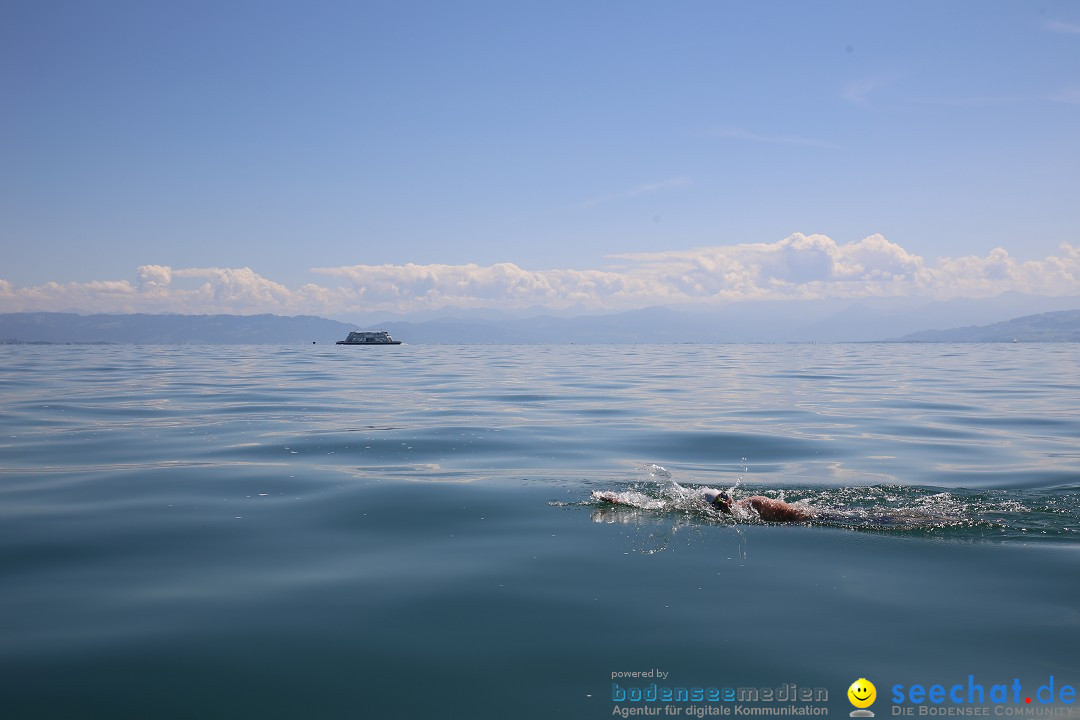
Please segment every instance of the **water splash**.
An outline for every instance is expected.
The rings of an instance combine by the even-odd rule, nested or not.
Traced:
[[[740,488],[738,480],[729,490],[736,500],[756,494],[783,500],[814,512],[809,524],[868,531],[894,532],[977,539],[1031,539],[1080,541],[1080,487],[1033,490],[976,490],[890,485],[856,486],[834,488],[798,487],[784,490]],[[754,524],[762,523],[752,509],[736,505],[731,515],[720,512],[705,499],[703,486],[684,486],[672,479],[661,483],[638,484],[630,489],[618,491],[593,491],[587,504],[597,507],[607,522],[634,521],[635,516],[676,514],[681,518],[704,523]]]
[[[648,477],[657,480],[663,480],[670,479],[672,476],[670,472],[664,467],[657,464],[649,463],[639,468],[639,471]]]

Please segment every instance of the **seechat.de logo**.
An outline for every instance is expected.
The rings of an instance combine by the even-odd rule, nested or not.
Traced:
[[[858,678],[848,689],[847,693],[849,700],[856,709],[850,713],[850,717],[874,717],[874,713],[866,708],[870,707],[876,699],[876,688],[871,682],[864,678]]]

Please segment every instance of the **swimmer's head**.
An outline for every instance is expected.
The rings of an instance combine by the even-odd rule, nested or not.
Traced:
[[[731,510],[732,497],[728,492],[720,491],[712,501],[712,505],[722,512],[725,513],[730,514]]]

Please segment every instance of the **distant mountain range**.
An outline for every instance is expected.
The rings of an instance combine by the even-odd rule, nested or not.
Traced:
[[[403,319],[360,325],[311,316],[238,315],[80,315],[72,313],[26,313],[0,314],[0,342],[39,342],[177,344],[294,344],[327,343],[342,339],[353,329],[382,329],[409,344],[710,343],[879,341],[942,342],[1080,341],[1080,298],[1011,298],[1011,302],[959,300],[918,304],[878,300],[844,304],[839,301],[743,303],[708,311],[656,307],[614,314],[565,317],[542,315],[529,318],[469,316],[419,320]],[[1059,304],[1070,308],[1009,319],[1008,307],[1037,306]]]
[[[0,315],[0,342],[96,342],[160,344],[290,344],[333,341],[344,338],[354,325],[312,316],[285,317],[267,314],[246,316],[228,315],[161,315],[139,314],[115,315],[80,315],[72,313],[16,313]]]
[[[876,341],[895,338],[915,332],[994,323],[1029,314],[1080,309],[1080,297],[1048,297],[1009,292],[985,299],[956,298],[944,301],[909,298],[826,299],[802,301],[748,301],[703,310],[700,306],[656,307],[610,314],[590,313],[583,308],[555,313],[537,308],[526,314],[479,310],[416,314],[409,316],[366,316],[364,327],[384,329],[407,342],[418,343],[667,343],[690,342],[719,343]]]
[[[1071,310],[1030,315],[988,325],[963,327],[946,330],[932,330],[913,333],[898,339],[903,342],[983,342],[987,343],[1000,342],[1080,342],[1080,310]]]
[[[869,342],[889,340],[892,333],[915,325],[920,319],[901,312],[850,307],[822,319],[801,321],[779,314],[768,316],[760,312],[729,316],[682,312],[659,308],[653,308],[611,315],[562,318],[543,316],[524,321],[512,320],[492,321],[449,319],[420,322],[392,322],[381,325],[395,336],[416,343],[664,343],[787,342]],[[908,342],[1080,342],[1080,309],[1031,315],[983,326],[970,326],[940,330],[924,330],[904,335],[897,340]],[[933,314],[929,312],[921,321],[924,327]]]

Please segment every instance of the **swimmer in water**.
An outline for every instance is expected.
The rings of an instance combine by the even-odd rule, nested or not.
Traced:
[[[704,501],[721,513],[732,515],[732,508],[749,509],[762,520],[768,522],[805,522],[822,516],[810,508],[758,495],[738,500],[734,500],[728,492],[710,488],[702,488],[698,491]],[[648,497],[635,492],[632,497],[609,491],[593,492],[593,499],[608,503],[629,505],[637,507],[647,507]],[[659,501],[652,500],[655,504],[660,505]]]
[[[751,508],[761,520],[769,522],[803,522],[814,519],[818,515],[809,508],[791,504],[783,501],[757,495],[735,501],[728,492],[708,488],[704,488],[701,492],[707,502],[724,514],[732,514],[732,507],[745,508]]]

